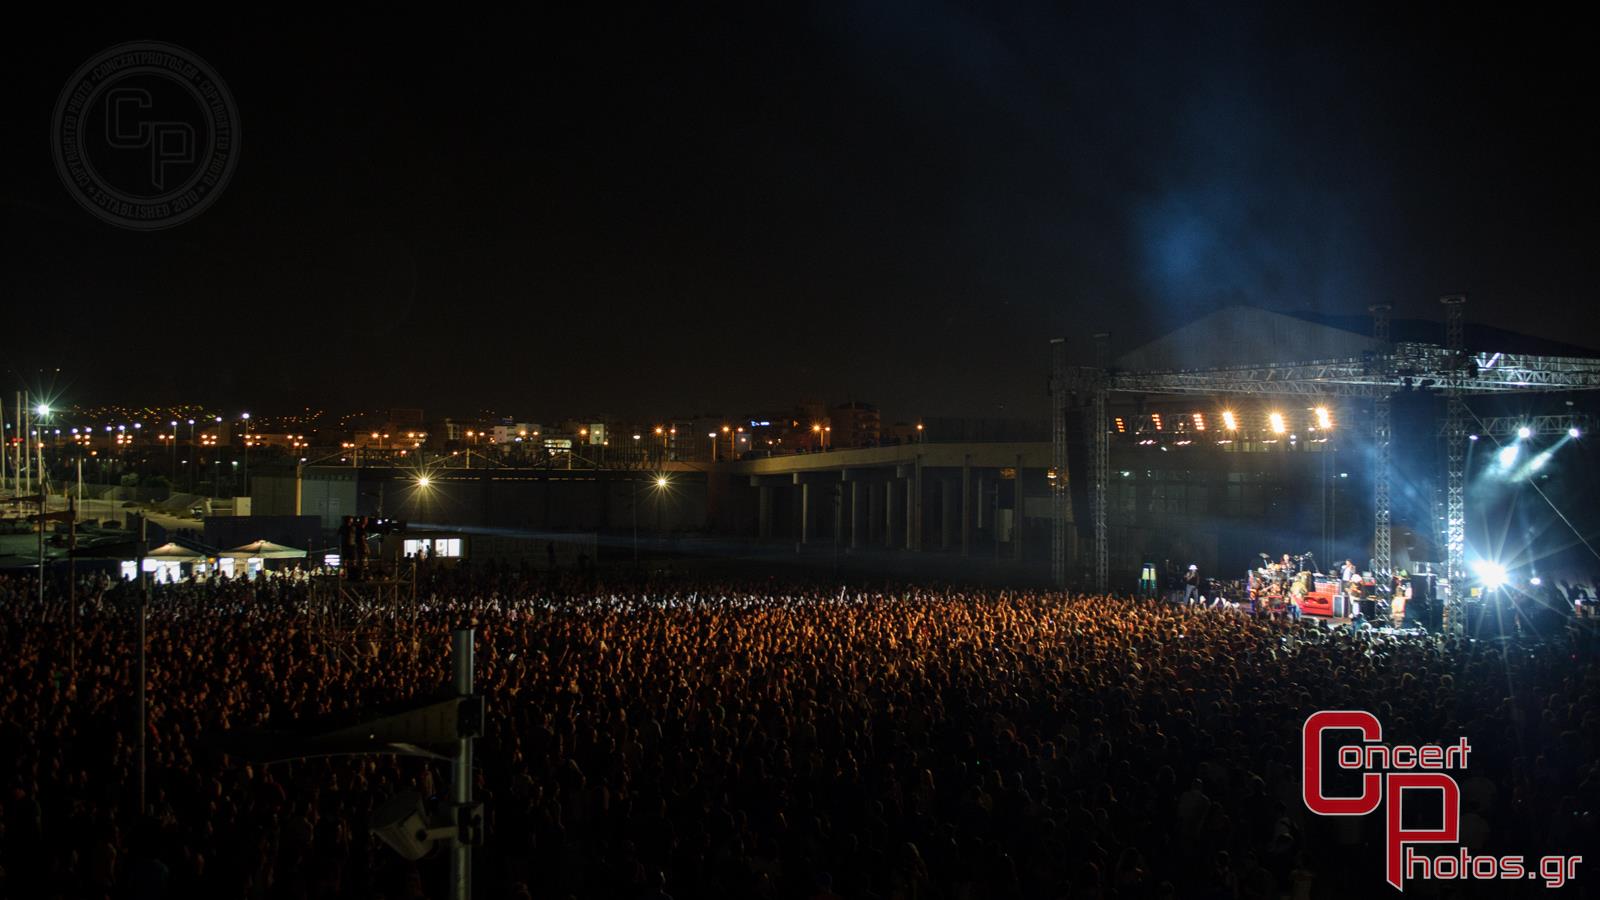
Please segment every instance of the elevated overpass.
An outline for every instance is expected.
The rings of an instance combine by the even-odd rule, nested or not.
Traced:
[[[825,542],[856,551],[938,552],[966,557],[978,555],[1022,560],[1030,556],[1029,545],[1047,551],[1051,491],[1067,489],[1064,472],[1059,479],[1051,468],[1052,446],[1049,442],[971,443],[926,443],[797,454],[735,461],[716,465],[713,477],[724,483],[710,493],[714,503],[725,498],[731,509],[713,511],[713,520],[726,523],[730,532],[752,534],[763,541],[791,540],[800,548]]]

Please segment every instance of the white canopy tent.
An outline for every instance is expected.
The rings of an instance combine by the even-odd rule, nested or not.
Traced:
[[[224,551],[218,556],[235,559],[278,559],[305,558],[308,551],[290,547],[265,540],[259,540],[254,542]]]

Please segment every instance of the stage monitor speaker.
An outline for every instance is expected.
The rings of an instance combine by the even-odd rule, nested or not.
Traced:
[[[1412,596],[1406,607],[1405,614],[1405,625],[1410,626],[1419,626],[1430,632],[1437,632],[1441,630],[1442,622],[1442,612],[1441,605],[1438,601],[1435,575],[1415,575],[1412,579]]]

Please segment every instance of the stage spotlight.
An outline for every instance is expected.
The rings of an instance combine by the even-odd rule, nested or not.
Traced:
[[[1333,424],[1330,411],[1325,407],[1317,407],[1315,410],[1318,428],[1322,430],[1332,430]]]
[[[1550,452],[1546,451],[1540,453],[1534,457],[1529,467],[1534,471],[1540,470],[1550,460]]]
[[[427,489],[431,484],[431,479],[428,475],[424,475],[417,477],[416,482],[417,487]]]
[[[1542,579],[1538,576],[1534,576],[1530,578],[1530,584],[1533,586],[1538,586],[1542,585]]]
[[[1475,434],[1469,434],[1469,440],[1474,441],[1479,440],[1479,435]]]
[[[1522,426],[1517,430],[1517,435],[1520,440],[1526,440],[1532,437],[1533,432],[1531,428],[1527,426]]]
[[[1484,560],[1473,563],[1471,567],[1485,589],[1491,591],[1498,589],[1507,582],[1507,572],[1503,565]]]
[[[1518,455],[1519,449],[1517,445],[1513,444],[1501,448],[1497,454],[1497,459],[1502,468],[1509,468],[1514,462]]]
[[[1575,439],[1581,436],[1580,428],[1574,427],[1569,428],[1567,433],[1569,437]]]
[[[1284,417],[1281,413],[1274,412],[1269,414],[1269,421],[1272,431],[1277,434],[1282,434],[1286,433],[1287,429]]]
[[[1230,431],[1237,430],[1237,422],[1234,413],[1230,411],[1223,411],[1222,416],[1225,428]]]

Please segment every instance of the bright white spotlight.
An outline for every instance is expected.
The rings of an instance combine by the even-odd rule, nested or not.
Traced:
[[[1543,468],[1550,458],[1550,451],[1544,451],[1535,456],[1530,465],[1532,470],[1537,471]]]
[[[418,487],[426,489],[431,485],[431,478],[425,474],[416,478],[416,483]]]
[[[1333,425],[1330,411],[1325,407],[1317,407],[1315,410],[1318,428],[1325,431],[1332,429]]]
[[[1233,411],[1223,411],[1222,416],[1226,430],[1231,431],[1237,430],[1237,421]]]
[[[1487,590],[1493,591],[1504,585],[1508,579],[1505,567],[1497,563],[1481,560],[1472,564],[1472,570],[1478,577],[1483,587]]]
[[[1542,585],[1542,579],[1538,576],[1534,576],[1530,578],[1530,584],[1534,586],[1538,586]]]
[[[1513,444],[1501,448],[1497,453],[1498,462],[1502,468],[1509,468],[1515,461],[1519,453],[1519,449],[1517,445]]]
[[[656,479],[656,486],[659,488],[664,488],[668,485],[668,480],[665,476],[661,476]]]
[[[1574,427],[1569,428],[1567,433],[1569,437],[1575,439],[1581,436],[1580,428]]]
[[[1286,423],[1283,415],[1278,412],[1272,412],[1269,416],[1269,423],[1273,432],[1277,434],[1284,434],[1287,430]]]
[[[1530,439],[1533,433],[1531,428],[1527,426],[1518,427],[1517,435],[1520,440],[1525,440]]]

